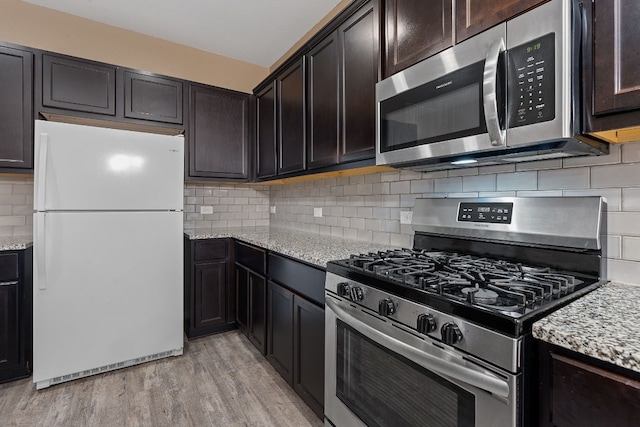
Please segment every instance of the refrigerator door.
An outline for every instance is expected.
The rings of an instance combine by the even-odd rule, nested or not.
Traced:
[[[184,137],[162,135],[36,120],[35,125],[35,144],[34,207],[35,211],[114,210],[183,210],[184,153]]]
[[[56,212],[34,214],[34,236],[33,379],[39,389],[51,384],[137,363],[136,359],[151,355],[157,358],[162,353],[181,354],[183,343],[183,301],[182,212]]]

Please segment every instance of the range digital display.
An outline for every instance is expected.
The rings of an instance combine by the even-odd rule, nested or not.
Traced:
[[[510,224],[512,219],[513,203],[460,203],[458,214],[458,221],[467,222],[491,223],[504,224]]]

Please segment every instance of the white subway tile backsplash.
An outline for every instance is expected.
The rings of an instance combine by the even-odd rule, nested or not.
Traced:
[[[525,190],[523,191],[517,191],[516,193],[517,197],[561,197],[563,194],[562,190],[553,190],[535,191]]]
[[[636,261],[640,261],[640,237],[636,237],[624,236],[622,239],[622,258],[626,260]]]
[[[606,262],[607,267],[606,279],[619,282],[633,284],[640,284],[638,273],[640,266],[640,262],[615,259],[607,259]]]
[[[613,235],[630,236],[640,236],[640,212],[607,212],[607,234]]]
[[[478,167],[478,174],[493,174],[508,173],[515,172],[515,164],[511,163],[505,163],[507,164],[484,166]]]
[[[513,191],[503,191],[499,192],[495,191],[497,192],[479,192],[478,195],[480,197],[515,197],[517,192]]]
[[[640,163],[640,143],[636,142],[636,143],[623,144],[621,147],[622,155],[622,163]]]
[[[462,190],[466,192],[473,191],[496,191],[496,175],[478,175],[476,176],[469,176],[463,177],[462,186]]]
[[[497,175],[497,182],[496,189],[497,191],[522,190],[537,190],[537,172],[531,171],[530,172],[502,173]]]
[[[589,188],[589,168],[576,168],[538,171],[538,190],[557,189],[564,189],[585,188]]]
[[[434,190],[436,192],[463,192],[462,181],[462,177],[451,177],[449,178],[441,178],[435,179]]]
[[[410,181],[398,181],[396,182],[391,182],[390,186],[390,190],[391,194],[407,194],[411,193],[411,185]]]
[[[554,169],[558,169],[562,167],[562,159],[551,159],[549,160],[536,161],[517,163],[516,166],[516,171],[526,171],[537,170]]]
[[[591,188],[624,187],[636,187],[640,186],[640,164],[619,164],[621,165],[597,166],[591,168]]]
[[[479,172],[478,167],[460,167],[462,168],[453,169],[449,170],[447,176],[450,177],[460,177],[478,175]]]
[[[622,190],[622,211],[640,211],[640,188],[626,188]]]

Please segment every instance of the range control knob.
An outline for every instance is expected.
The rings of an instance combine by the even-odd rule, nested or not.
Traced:
[[[352,301],[362,301],[364,297],[364,294],[361,287],[354,286],[350,286],[350,296]]]
[[[427,334],[436,330],[437,329],[437,325],[433,315],[429,314],[423,314],[418,315],[417,322],[417,331],[423,334]]]
[[[387,316],[391,315],[395,313],[395,305],[393,301],[387,298],[379,301],[378,313],[381,315]]]
[[[351,296],[350,295],[349,288],[349,284],[345,282],[342,282],[337,284],[337,292],[338,296],[343,297]]]
[[[443,325],[441,329],[442,341],[446,344],[452,345],[457,343],[461,341],[463,337],[462,333],[457,325],[451,322],[450,322]]]

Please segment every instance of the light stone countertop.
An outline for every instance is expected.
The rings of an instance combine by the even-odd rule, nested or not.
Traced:
[[[640,372],[640,329],[639,325],[640,307],[640,286],[610,282],[551,314],[533,325],[533,336],[543,341],[632,370]]]
[[[325,268],[328,261],[349,258],[350,255],[394,248],[393,246],[353,240],[321,235],[294,230],[270,227],[244,227],[242,228],[219,228],[197,229],[185,229],[184,233],[192,240],[230,237],[295,258],[320,267]]]
[[[5,237],[0,237],[0,251],[19,250],[23,250],[33,245],[33,236],[7,236]]]

